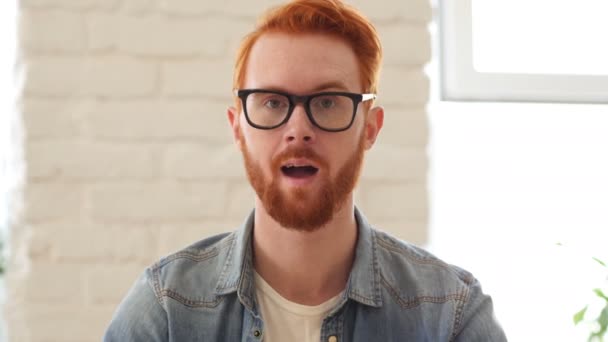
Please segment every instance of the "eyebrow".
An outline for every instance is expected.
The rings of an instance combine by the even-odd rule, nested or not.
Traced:
[[[344,91],[348,91],[348,89],[344,83],[339,81],[330,81],[321,84],[315,87],[309,92],[307,93],[315,93],[330,89],[335,89]],[[263,87],[260,89],[264,89],[278,91],[287,92],[285,88],[280,87],[276,87],[270,86],[272,87]]]
[[[317,92],[329,89],[333,89],[336,88],[342,90],[346,90],[348,89],[344,83],[339,81],[331,81],[322,84],[318,86],[313,89],[313,92]]]

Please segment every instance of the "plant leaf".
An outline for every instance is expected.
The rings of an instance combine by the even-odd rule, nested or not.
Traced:
[[[597,288],[593,290],[596,295],[601,298],[608,302],[608,296],[607,296],[603,293],[601,289]]]
[[[592,259],[599,263],[601,265],[605,267],[608,267],[605,262],[595,257],[592,257]]]
[[[600,337],[600,338],[604,336],[605,336],[606,332],[608,329],[608,305],[606,305],[601,312],[599,317],[597,319],[597,323],[599,324],[600,328],[597,332]]]
[[[575,314],[574,313],[573,320],[573,321],[575,325],[579,324],[583,319],[585,314],[588,307],[589,306],[585,306],[584,308]]]

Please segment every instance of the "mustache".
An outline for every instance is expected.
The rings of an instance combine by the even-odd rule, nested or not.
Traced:
[[[283,151],[272,160],[273,169],[278,169],[285,162],[290,159],[301,158],[307,159],[324,168],[326,168],[328,164],[322,157],[311,148],[298,146],[299,147],[290,147]]]

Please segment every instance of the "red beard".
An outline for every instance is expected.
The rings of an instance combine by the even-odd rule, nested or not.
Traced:
[[[328,163],[311,149],[307,148],[289,148],[271,160],[272,179],[266,179],[263,174],[262,169],[253,159],[247,149],[242,134],[240,135],[243,146],[243,156],[249,181],[261,200],[268,214],[283,227],[301,231],[311,232],[320,228],[329,222],[333,217],[336,211],[340,209],[357,184],[363,162],[364,152],[364,140],[362,134],[357,148],[339,171],[334,179],[330,179],[328,172]],[[323,177],[317,191],[303,187],[296,188],[287,194],[279,188],[279,180],[281,176],[281,167],[289,158],[305,158],[317,164],[324,172],[317,177]]]

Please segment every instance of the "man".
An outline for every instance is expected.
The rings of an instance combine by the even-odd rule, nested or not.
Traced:
[[[354,205],[353,193],[361,168],[365,151],[372,147],[383,125],[383,108],[373,107],[381,58],[381,48],[375,29],[360,13],[338,0],[301,0],[291,2],[268,13],[241,45],[235,69],[235,105],[227,112],[236,145],[242,153],[249,180],[256,192],[255,209],[239,231],[205,239],[177,253],[164,258],[144,272],[119,307],[105,335],[105,341],[495,341],[506,341],[505,335],[494,319],[491,299],[482,293],[479,283],[468,272],[446,264],[426,252],[372,228]]]

